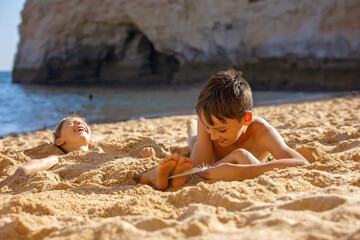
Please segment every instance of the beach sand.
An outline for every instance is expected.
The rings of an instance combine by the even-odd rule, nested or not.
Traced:
[[[105,152],[73,152],[61,157],[61,165],[57,170],[35,173],[28,178],[18,177],[0,191],[0,239],[187,239],[360,239],[360,97],[344,97],[334,99],[256,107],[254,113],[262,117],[275,127],[288,145],[308,159],[310,165],[271,171],[257,178],[238,182],[218,182],[214,184],[206,184],[203,179],[193,175],[183,187],[159,191],[149,186],[138,184],[134,179],[136,175],[153,168],[165,156],[175,153],[186,156],[191,155],[187,146],[186,119],[196,119],[196,115],[186,115],[149,119],[143,119],[107,124],[91,125],[94,140]],[[8,136],[0,139],[0,180],[13,173],[15,169],[31,158],[43,157],[57,151],[51,144],[52,133],[49,129],[28,134]],[[138,158],[138,153],[143,146],[153,146],[157,156],[149,159]]]

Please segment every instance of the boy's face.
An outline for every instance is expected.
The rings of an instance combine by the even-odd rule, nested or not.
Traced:
[[[205,126],[207,131],[210,136],[212,141],[217,141],[221,146],[226,147],[231,145],[235,143],[239,138],[242,132],[241,130],[245,122],[244,119],[241,122],[236,119],[225,118],[226,122],[226,123],[221,122],[220,120],[213,116],[211,116],[214,125],[210,125],[206,120],[206,119],[202,113],[201,112],[200,117],[200,118],[202,122]]]
[[[91,141],[91,133],[90,129],[86,123],[82,119],[74,117],[73,117],[66,119],[63,123],[60,134],[59,143],[61,143],[56,145],[61,145],[65,144],[75,146],[88,146]]]

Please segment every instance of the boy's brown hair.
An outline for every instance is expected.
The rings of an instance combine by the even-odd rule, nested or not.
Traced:
[[[63,119],[62,120],[62,121],[58,123],[53,133],[54,139],[54,143],[56,146],[55,140],[56,142],[56,139],[60,137],[61,133],[61,131],[63,124],[67,119],[72,118],[78,118],[85,122],[86,124],[85,118],[83,118],[79,116],[76,113],[72,115]]]
[[[240,121],[247,112],[252,110],[253,104],[252,94],[251,89],[247,81],[242,76],[242,72],[231,69],[227,71],[222,71],[212,76],[202,90],[198,98],[196,106],[196,112],[199,117],[202,111],[206,121],[211,125],[214,125],[211,115],[215,117],[219,120],[224,123],[226,122],[225,118],[236,119]]]

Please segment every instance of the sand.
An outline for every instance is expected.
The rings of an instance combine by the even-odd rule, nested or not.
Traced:
[[[189,157],[191,151],[187,148],[186,119],[196,119],[196,115],[185,115],[151,119],[143,119],[107,124],[92,125],[93,139],[104,151],[75,152],[62,156],[60,167],[53,171],[45,171],[33,174],[29,178],[19,177],[0,190],[0,239],[189,239],[360,239],[360,97],[355,96],[308,102],[256,107],[254,113],[268,120],[279,132],[289,146],[295,149],[310,161],[310,165],[267,172],[257,178],[240,182],[219,182],[207,185],[199,176],[191,176],[185,186],[159,191],[149,186],[138,184],[134,179],[136,175],[154,167],[167,155],[175,153]],[[13,173],[16,168],[31,158],[42,157],[57,151],[51,144],[51,130],[43,130],[29,134],[8,136],[0,139],[0,180]],[[143,146],[153,146],[158,156],[148,159],[139,158],[138,153]]]

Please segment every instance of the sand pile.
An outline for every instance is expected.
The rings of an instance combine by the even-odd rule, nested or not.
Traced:
[[[347,97],[335,99],[301,103],[257,107],[253,112],[269,121],[279,132],[287,143],[309,160],[311,165],[268,172],[255,179],[238,182],[220,182],[209,185],[197,176],[191,176],[186,185],[180,188],[169,188],[165,191],[158,191],[149,186],[138,184],[134,179],[136,175],[152,168],[165,156],[174,153],[189,156],[185,123],[188,118],[196,119],[195,115],[174,116],[155,119],[142,119],[116,123],[91,126],[94,140],[104,151],[75,152],[62,156],[59,168],[33,174],[29,178],[19,177],[0,190],[0,239],[217,239],[360,239],[360,97]],[[58,150],[51,145],[51,130],[46,130],[24,135],[14,135],[0,139],[0,180],[13,173],[17,167],[32,158],[37,158],[52,154]],[[149,159],[138,158],[138,153],[143,146],[153,146],[157,156]]]

